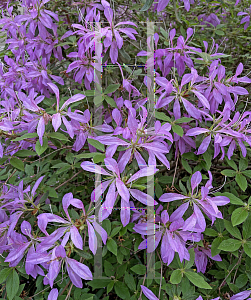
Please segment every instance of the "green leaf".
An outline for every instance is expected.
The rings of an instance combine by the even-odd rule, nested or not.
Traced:
[[[245,221],[242,226],[243,230],[242,235],[243,233],[243,238],[246,239],[250,238],[251,236],[251,215],[249,215]]]
[[[129,289],[127,287],[123,282],[117,281],[114,286],[115,291],[118,297],[122,299],[130,299],[131,296],[130,295]]]
[[[44,203],[43,202],[47,199],[49,195],[49,191],[46,191],[44,195],[40,198],[39,203],[40,205]]]
[[[114,275],[115,271],[113,265],[107,260],[105,260],[104,263],[104,269],[106,276],[110,277]]]
[[[120,267],[119,265],[116,271],[116,278],[118,279],[124,276],[126,270],[128,265],[128,264],[126,263],[122,264]],[[121,247],[121,249],[126,249],[122,247]]]
[[[161,112],[155,111],[155,116],[157,119],[169,122],[171,122],[171,120],[165,113]]]
[[[232,223],[230,221],[226,220],[224,220],[224,224],[226,228],[227,231],[234,237],[241,240],[242,238],[241,234],[238,228],[237,227],[233,227]]]
[[[97,154],[93,156],[93,162],[97,164],[97,163],[104,162],[104,160],[106,157],[106,155],[101,153],[97,153]]]
[[[63,134],[56,132],[52,132],[48,134],[49,137],[63,141],[69,141],[69,139]]]
[[[238,288],[242,288],[243,287],[247,284],[248,278],[249,277],[245,274],[240,274],[242,275],[238,276],[235,283]]]
[[[202,154],[204,160],[205,160],[207,166],[207,170],[209,170],[211,168],[212,160],[212,156],[207,150],[204,154],[203,152],[203,156]]]
[[[107,244],[107,249],[111,252],[116,256],[117,256],[117,243],[112,239],[108,239]]]
[[[218,236],[218,234],[215,230],[210,228],[206,228],[204,232],[205,235],[214,237]]]
[[[15,168],[19,170],[24,171],[24,165],[23,161],[15,157],[12,157],[10,160],[10,164]]]
[[[236,181],[239,186],[242,190],[243,191],[245,191],[247,188],[247,181],[245,177],[241,174],[238,173],[235,178]]]
[[[109,279],[93,279],[92,281],[88,281],[87,284],[90,285],[93,289],[97,289],[105,287],[113,280]]]
[[[195,255],[194,248],[190,248],[192,249],[189,249],[190,258],[189,261],[186,261],[185,266],[184,268],[187,269],[191,268],[193,266],[195,258]]]
[[[25,284],[21,284],[23,285],[20,285],[18,291],[17,292],[18,297],[19,296],[23,290],[25,286]],[[16,300],[16,296],[15,299]],[[21,298],[20,297],[20,299],[21,299]]]
[[[222,36],[226,34],[224,32],[220,30],[216,30],[215,32],[216,34]]]
[[[183,128],[181,126],[173,124],[172,127],[173,132],[174,132],[180,136],[182,137],[184,133]]]
[[[125,274],[124,279],[126,284],[129,288],[131,290],[134,292],[136,289],[136,284],[134,278],[131,274],[128,274],[128,272],[125,272]]]
[[[196,286],[200,288],[207,289],[212,289],[212,288],[203,278],[203,277],[194,272],[190,271],[186,271],[185,274],[190,281]]]
[[[239,161],[239,171],[243,171],[243,170],[247,169],[248,165],[248,160],[245,158],[241,157]]]
[[[212,242],[211,249],[211,255],[214,256],[220,253],[220,249],[218,248],[222,241],[222,237],[218,237]]]
[[[238,170],[236,163],[232,160],[234,159],[230,160],[226,157],[227,158],[225,158],[229,166],[232,167],[235,171],[239,171]]]
[[[168,39],[168,32],[164,29],[161,27],[160,26],[160,31],[163,36],[167,39]]]
[[[36,152],[29,150],[20,150],[18,151],[14,154],[14,155],[18,157],[26,157],[33,156],[37,155]]]
[[[177,124],[182,123],[187,123],[194,120],[193,118],[183,117],[181,118],[180,118],[174,121],[174,123],[179,123]]]
[[[105,97],[104,97],[107,103],[112,107],[117,108],[117,105],[115,101],[113,101],[115,100],[110,97],[106,95]]]
[[[8,158],[8,156],[2,156],[4,157],[0,158],[0,165],[4,164]]]
[[[236,172],[232,170],[227,169],[225,170],[224,170],[220,173],[223,175],[229,177],[234,177],[236,174]]]
[[[246,254],[250,257],[251,257],[251,248],[245,243],[243,247],[244,250]]]
[[[222,250],[227,251],[233,252],[239,249],[242,244],[242,242],[238,240],[230,239],[226,239],[228,240],[225,240],[220,244],[218,248]]]
[[[43,146],[41,146],[41,145],[38,139],[35,146],[36,153],[40,156],[44,151],[45,153],[45,151],[48,147],[48,140],[45,136],[43,139]]]
[[[125,51],[124,47],[123,46],[120,50],[119,48],[119,52],[126,61],[129,62],[131,59],[130,55]]]
[[[93,258],[93,256],[88,252],[84,250],[76,249],[73,250],[80,256],[88,260]]]
[[[11,272],[6,281],[6,287],[7,295],[9,300],[12,300],[18,291],[19,287],[19,277],[15,269],[12,269]]]
[[[231,221],[233,225],[234,226],[235,226],[244,222],[248,216],[248,212],[244,207],[240,207],[240,208],[235,209],[231,216]]]
[[[115,282],[113,281],[111,281],[107,286],[107,294],[109,294],[112,290]],[[107,262],[106,260],[105,263]]]
[[[182,165],[187,172],[191,174],[193,173],[191,168],[188,162],[186,162],[188,161],[182,158],[181,160],[182,164]]]
[[[251,170],[245,170],[241,172],[243,173],[241,174],[244,174],[246,177],[251,178]]]
[[[11,141],[20,141],[25,139],[38,137],[37,133],[28,133],[23,135],[19,137],[18,137]]]
[[[51,187],[46,187],[46,191],[49,191],[49,196],[54,198],[58,198],[57,192],[55,191],[56,190]]]
[[[100,93],[100,95],[98,91],[96,95],[95,93],[94,99],[94,103],[97,107],[103,102],[104,98],[103,94]]]
[[[120,86],[120,84],[112,84],[108,86],[104,92],[104,94],[107,94],[115,92]]]
[[[68,165],[70,164],[66,163],[61,162],[63,163],[59,163],[57,164],[52,166],[51,168],[60,168],[66,166],[70,166]]]
[[[177,269],[178,270],[174,270],[171,275],[170,280],[171,283],[174,284],[179,284],[181,282],[182,278],[182,274],[181,270]]]
[[[123,226],[117,226],[119,227],[115,227],[112,231],[110,235],[110,237],[114,237],[116,234],[117,236],[117,234],[120,230],[122,227]]]
[[[12,269],[10,268],[5,268],[1,270],[0,273],[0,284],[1,284],[6,280]]]
[[[96,148],[97,149],[103,152],[105,151],[105,148],[103,144],[96,140],[88,138],[87,140],[89,144]]]
[[[94,152],[92,153],[84,153],[77,155],[74,156],[74,157],[79,159],[84,158],[90,158],[94,157],[99,154],[101,153]]]
[[[144,275],[146,272],[146,266],[141,264],[137,264],[139,265],[136,265],[130,268],[131,270],[137,274],[142,275]]]
[[[146,11],[152,6],[153,2],[153,0],[146,0],[145,4],[144,5],[141,9],[140,11],[142,12]]]

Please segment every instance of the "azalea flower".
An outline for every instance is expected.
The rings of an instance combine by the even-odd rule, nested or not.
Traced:
[[[146,108],[142,106],[142,114],[140,122],[136,119],[136,111],[129,101],[125,101],[129,112],[127,123],[127,127],[123,128],[119,126],[115,129],[112,135],[117,135],[119,137],[110,136],[101,136],[94,138],[103,144],[110,146],[111,147],[106,150],[107,156],[112,157],[118,146],[125,146],[126,148],[125,152],[121,156],[119,160],[119,169],[120,173],[123,172],[127,164],[132,159],[133,155],[138,164],[139,168],[143,168],[147,167],[147,164],[140,153],[143,150],[147,151],[149,155],[148,164],[150,166],[157,167],[156,157],[159,160],[169,169],[170,165],[165,155],[169,150],[170,146],[164,140],[173,141],[172,136],[169,131],[171,130],[171,125],[168,123],[161,125],[160,121],[156,121],[153,127],[147,128],[147,112]],[[121,118],[121,113],[117,110],[113,115],[115,121],[118,123]],[[123,139],[118,138],[122,135]]]
[[[44,213],[38,216],[38,226],[42,232],[47,236],[43,241],[38,247],[38,251],[44,251],[48,249],[60,238],[64,235],[63,239],[65,244],[66,244],[70,237],[75,247],[82,250],[83,248],[83,240],[79,232],[79,229],[84,229],[86,221],[88,230],[89,240],[89,247],[91,251],[95,254],[97,250],[97,239],[96,232],[100,235],[105,245],[107,238],[107,234],[105,230],[96,222],[94,216],[89,216],[85,214],[85,210],[82,201],[73,197],[72,193],[68,193],[63,196],[62,202],[63,208],[68,219],[66,220],[56,215],[49,213]],[[79,209],[82,209],[83,215],[80,219],[75,221],[75,223],[72,221],[68,212],[68,207],[71,205]],[[64,227],[59,228],[50,235],[47,233],[46,229],[48,222],[54,222],[63,224]]]
[[[191,180],[191,185],[192,191],[188,195],[184,195],[175,193],[165,193],[158,199],[163,202],[169,202],[179,200],[186,202],[180,206],[186,209],[188,208],[189,204],[193,207],[193,213],[185,222],[183,226],[184,230],[192,230],[204,232],[206,227],[206,222],[201,210],[209,217],[213,224],[217,217],[223,219],[222,215],[217,206],[227,205],[230,201],[228,197],[222,196],[211,197],[208,195],[210,190],[212,187],[212,175],[210,171],[208,171],[209,175],[209,179],[205,186],[198,190],[198,187],[202,180],[202,174],[198,171],[192,175]]]
[[[211,249],[208,247],[206,248],[197,246],[197,247],[194,248],[195,256],[195,264],[197,268],[197,272],[205,273],[208,261],[208,257],[213,260],[216,261],[222,261],[222,260],[219,254],[218,254],[213,257],[212,257],[211,253]]]
[[[139,249],[147,249],[147,252],[150,253],[156,249],[160,242],[162,237],[161,250],[161,257],[164,263],[168,265],[172,262],[174,258],[175,252],[177,252],[181,261],[190,259],[189,253],[186,247],[186,241],[190,240],[194,242],[199,242],[202,237],[201,232],[203,231],[199,228],[187,229],[184,228],[185,223],[182,217],[188,207],[188,204],[182,205],[169,216],[167,210],[163,210],[160,217],[159,215],[160,211],[164,208],[161,205],[156,211],[155,220],[153,217],[148,219],[146,222],[140,222],[134,226],[134,230],[144,236],[147,236],[139,246]]]
[[[129,203],[130,197],[132,197],[146,205],[152,206],[158,203],[149,195],[139,190],[133,188],[133,182],[142,177],[154,175],[153,174],[158,170],[155,168],[146,167],[137,172],[129,178],[125,176],[121,177],[118,163],[112,158],[105,158],[104,161],[105,165],[109,172],[104,169],[98,165],[91,162],[86,161],[81,163],[81,167],[85,170],[91,172],[107,176],[107,178],[92,192],[91,197],[92,201],[97,201],[106,190],[109,186],[105,201],[103,202],[101,207],[99,211],[99,220],[101,221],[107,218],[111,213],[118,195],[120,195],[121,199],[121,206],[120,215],[123,226],[125,226],[129,223],[130,217],[130,208]]]
[[[236,15],[240,16],[244,16],[240,23],[241,24],[245,23],[244,28],[245,31],[248,27],[250,23],[251,7],[251,6],[250,4],[249,11],[250,12],[240,12]]]
[[[68,99],[62,106],[60,110],[59,107],[59,100],[60,102],[59,95],[59,91],[58,87],[54,84],[52,83],[48,83],[48,84],[56,95],[57,103],[56,110],[57,108],[57,113],[52,116],[52,124],[56,132],[61,125],[62,120],[67,129],[67,131],[71,138],[75,137],[74,136],[74,132],[73,129],[71,125],[64,115],[66,115],[68,114],[63,112],[63,111],[66,107],[72,103],[79,101],[85,98],[85,95],[79,94],[77,94]]]
[[[64,241],[62,246],[62,244],[53,248],[50,254],[48,254],[45,252],[41,253],[37,252],[31,255],[27,261],[28,263],[39,264],[43,264],[45,263],[49,264],[49,270],[47,274],[44,278],[44,284],[50,284],[51,288],[53,287],[53,283],[58,275],[63,264],[65,263],[68,274],[72,282],[76,287],[81,288],[83,287],[82,279],[87,280],[92,280],[92,274],[89,268],[85,265],[79,262],[74,259],[69,258],[66,254],[64,247]]]

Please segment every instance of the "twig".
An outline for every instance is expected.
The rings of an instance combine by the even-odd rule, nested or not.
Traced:
[[[12,176],[16,173],[17,169],[6,179],[6,181],[1,185],[0,189],[5,185]]]
[[[162,259],[161,258],[158,251],[157,252],[157,253],[161,263],[161,275],[160,282],[159,293],[158,298],[160,298],[161,291],[162,281],[163,267]]]
[[[67,288],[71,282],[71,280],[69,280],[69,281],[66,285],[62,291],[59,295],[60,297],[62,295]]]
[[[141,288],[139,299],[137,300],[142,300],[142,290]],[[144,285],[146,277],[146,274],[148,273],[145,273],[142,285]]]
[[[177,168],[179,157],[179,153],[178,153],[176,161],[175,170],[174,174],[171,188],[174,187],[174,183],[177,170]]]
[[[67,180],[57,187],[54,189],[57,190],[58,189],[70,181],[82,172],[82,170],[81,170],[78,172],[69,179]]]
[[[73,285],[73,283],[72,283],[68,293],[65,299],[66,300],[70,297],[71,292]]]
[[[225,283],[227,278],[228,278],[234,269],[239,263],[240,265],[241,260],[244,250],[242,250],[241,254],[237,262],[225,278],[222,282],[219,288],[219,293],[220,295],[220,290]]]

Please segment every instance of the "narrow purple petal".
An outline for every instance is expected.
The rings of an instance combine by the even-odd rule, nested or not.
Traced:
[[[141,286],[142,291],[146,297],[150,300],[159,300],[154,294],[153,292],[146,287],[142,285]]]
[[[186,196],[174,193],[166,193],[162,195],[159,199],[159,201],[165,202],[169,202],[177,200],[181,200],[189,198]]]

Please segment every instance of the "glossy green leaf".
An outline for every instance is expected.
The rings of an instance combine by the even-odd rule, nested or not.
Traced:
[[[103,152],[105,151],[104,145],[98,141],[90,138],[87,139],[87,140],[89,144],[96,148],[97,149]]]
[[[191,271],[186,271],[185,274],[190,281],[196,286],[200,288],[207,289],[212,289],[212,287],[205,281],[203,277],[196,273]]]
[[[182,278],[182,274],[181,270],[177,269],[178,270],[174,270],[171,275],[170,280],[171,283],[174,284],[179,284],[181,282]]]
[[[241,174],[237,174],[235,178],[236,181],[240,188],[244,191],[247,189],[247,181],[245,177],[246,176],[244,176]]]
[[[219,249],[226,251],[234,252],[235,251],[239,249],[242,244],[242,242],[238,240],[230,239],[226,239],[228,240],[224,240],[219,246]]]
[[[36,152],[39,156],[43,153],[45,152],[48,147],[48,139],[44,137],[43,139],[43,143],[42,147],[39,140],[37,140],[35,147]]]
[[[24,171],[24,165],[23,161],[15,157],[12,157],[10,160],[10,164],[15,168],[19,170]]]
[[[19,288],[19,277],[15,269],[12,269],[6,281],[6,287],[7,295],[9,300],[12,300],[17,293]]]
[[[136,265],[132,267],[131,266],[131,270],[137,274],[142,275],[144,275],[146,272],[146,267],[147,266],[143,265],[137,264],[139,265]]]
[[[231,221],[233,225],[234,226],[238,225],[244,222],[248,216],[248,211],[243,207],[239,207],[241,208],[237,208],[232,214],[231,217]]]
[[[108,86],[104,92],[104,94],[107,94],[115,92],[120,86],[120,84],[112,84]]]
[[[112,239],[108,239],[107,244],[107,249],[111,252],[116,256],[117,256],[117,243]]]
[[[140,11],[142,12],[146,11],[152,6],[153,2],[153,0],[146,0],[145,4],[144,5],[141,9]]]

